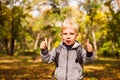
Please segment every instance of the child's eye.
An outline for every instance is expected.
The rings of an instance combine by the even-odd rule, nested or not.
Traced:
[[[67,33],[62,33],[63,35],[67,35]]]
[[[70,33],[70,35],[74,35],[74,33]]]

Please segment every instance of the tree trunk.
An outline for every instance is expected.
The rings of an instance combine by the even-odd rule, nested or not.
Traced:
[[[10,48],[11,46],[10,50],[10,54],[8,55],[13,56],[14,52],[14,48],[15,38],[11,38],[11,43]]]
[[[120,0],[117,0],[117,4],[120,12]]]
[[[9,56],[10,53],[10,40],[8,39],[4,39],[4,41],[6,52]]]
[[[94,29],[92,29],[92,33],[93,41],[93,45],[95,50],[96,58],[97,56],[97,46],[96,42],[95,33]]]
[[[34,47],[34,50],[38,49],[37,48],[40,37],[40,33],[38,33],[37,36]]]
[[[53,39],[52,36],[51,36],[48,41],[48,48],[49,50],[52,49],[51,43]]]

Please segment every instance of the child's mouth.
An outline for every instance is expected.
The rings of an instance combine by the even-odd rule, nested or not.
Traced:
[[[68,43],[72,42],[70,40],[66,40],[67,44]]]

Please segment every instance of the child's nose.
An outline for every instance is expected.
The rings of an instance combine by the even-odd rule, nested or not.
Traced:
[[[70,35],[68,33],[67,38],[70,38]]]

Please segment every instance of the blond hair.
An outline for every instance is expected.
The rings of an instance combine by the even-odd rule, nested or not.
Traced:
[[[76,32],[78,33],[78,25],[76,21],[74,20],[76,19],[68,18],[64,20],[62,26],[62,30],[63,30],[69,27],[73,27]]]

